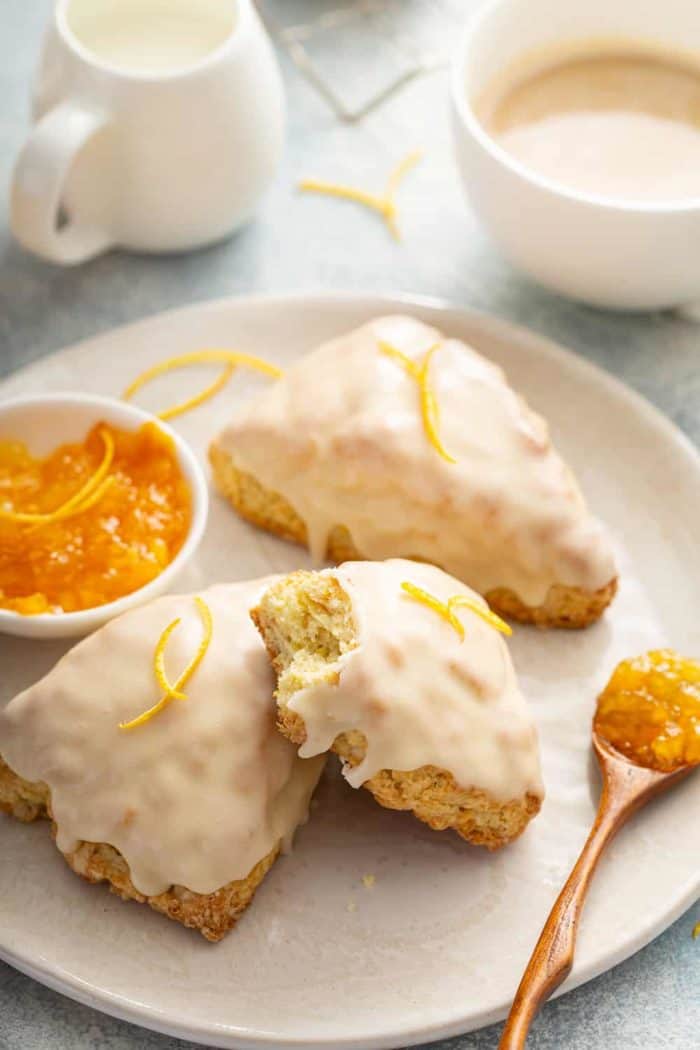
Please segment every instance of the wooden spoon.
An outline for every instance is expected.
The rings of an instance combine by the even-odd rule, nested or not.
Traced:
[[[525,1045],[530,1026],[541,1006],[572,970],[579,922],[590,882],[604,849],[631,815],[652,798],[662,793],[683,779],[697,767],[693,765],[686,765],[670,773],[660,772],[634,764],[619,753],[594,731],[592,743],[603,777],[602,793],[596,818],[586,843],[546,922],[526,969],[518,989],[499,1044],[499,1050],[521,1050]]]

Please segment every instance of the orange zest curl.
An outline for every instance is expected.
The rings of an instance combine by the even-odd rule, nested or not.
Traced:
[[[426,591],[407,581],[403,581],[401,585],[403,591],[416,601],[435,611],[439,616],[452,626],[463,642],[465,635],[464,628],[462,624],[450,608],[448,604],[442,602]]]
[[[226,366],[221,375],[211,384],[203,390],[184,401],[157,413],[159,419],[166,420],[171,419],[193,409],[217,394],[228,382],[238,367],[246,367],[273,378],[279,378],[283,373],[278,367],[254,355],[236,351],[221,349],[203,349],[168,358],[141,373],[127,388],[122,395],[125,400],[130,400],[144,385],[167,372],[192,365],[204,363],[222,363]]]
[[[412,151],[391,171],[383,195],[374,194],[358,188],[342,184],[313,179],[305,179],[299,182],[299,189],[304,192],[311,192],[348,200],[358,203],[378,213],[384,220],[393,237],[399,241],[400,233],[397,221],[396,195],[400,184],[406,175],[422,158],[421,151]]]
[[[228,364],[218,378],[211,384],[195,395],[158,413],[158,418],[164,421],[177,417],[197,407],[214,396],[227,385],[236,368],[235,364]]]
[[[197,596],[194,600],[200,614],[204,628],[202,640],[196,653],[174,684],[170,683],[165,672],[164,663],[164,651],[170,636],[182,621],[178,618],[170,623],[161,634],[155,649],[153,665],[156,678],[164,693],[158,702],[133,720],[119,724],[119,729],[130,730],[138,727],[149,721],[168,706],[173,699],[186,700],[188,696],[183,690],[203,660],[209,647],[213,633],[213,622],[211,612],[204,600]]]
[[[0,518],[21,524],[30,524],[37,527],[82,513],[96,504],[102,497],[113,479],[106,477],[113,462],[115,443],[111,433],[102,427],[99,432],[104,445],[104,453],[102,461],[96,470],[79,489],[64,503],[53,511],[46,513],[19,512],[0,509]]]
[[[457,595],[450,598],[446,603],[441,601],[422,589],[407,581],[403,581],[401,585],[403,591],[413,599],[434,611],[452,626],[463,642],[465,637],[465,629],[454,610],[458,608],[468,608],[496,630],[506,635],[511,635],[512,631],[508,624],[489,609],[487,605],[479,602],[464,595]]]
[[[456,459],[450,455],[444,447],[438,434],[439,422],[439,406],[429,381],[428,371],[433,354],[441,344],[434,344],[426,353],[421,367],[419,380],[422,412],[424,425],[429,441],[443,459],[452,464],[456,464]]]
[[[181,618],[178,617],[167,626],[161,635],[156,647],[154,655],[154,670],[157,681],[163,690],[166,698],[183,700],[187,699],[187,695],[168,681],[164,663],[165,651],[170,636],[181,622]]]
[[[456,595],[449,599],[447,605],[450,611],[456,608],[467,608],[478,616],[497,631],[507,636],[512,636],[512,629],[504,620],[491,610],[485,602],[480,602],[465,595]]]
[[[439,436],[439,405],[429,381],[429,368],[434,353],[443,345],[439,342],[434,344],[425,352],[422,361],[418,363],[390,344],[380,340],[379,347],[381,352],[400,363],[408,375],[415,380],[419,387],[421,411],[425,433],[430,443],[442,458],[453,465],[457,460],[447,452]]]
[[[404,353],[385,341],[380,340],[379,345],[380,351],[387,356],[392,358],[401,364],[408,375],[417,380],[420,380],[421,372],[420,366]]]

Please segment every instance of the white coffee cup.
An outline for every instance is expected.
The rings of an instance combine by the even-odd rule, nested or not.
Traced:
[[[453,60],[451,87],[454,135],[459,166],[471,203],[507,256],[515,265],[552,290],[595,305],[630,310],[666,308],[700,300],[700,196],[670,203],[617,201],[567,189],[527,169],[496,143],[476,117],[474,102],[499,73],[538,49],[547,50],[592,39],[607,40],[619,38],[672,51],[700,50],[700,18],[697,0],[666,0],[656,3],[619,0],[491,0],[469,23]]]
[[[75,264],[116,246],[144,252],[169,252],[195,248],[224,237],[249,218],[278,166],[283,142],[284,97],[276,59],[250,0],[58,0],[44,48],[34,95],[35,124],[17,160],[11,188],[11,226],[15,237],[29,250],[56,263]]]

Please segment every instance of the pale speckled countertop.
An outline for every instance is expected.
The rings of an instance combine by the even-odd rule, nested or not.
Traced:
[[[11,243],[6,223],[6,184],[27,124],[29,83],[51,0],[0,0],[0,168],[3,186],[0,220],[0,376],[48,352],[121,323],[192,301],[240,293],[327,290],[421,293],[504,316],[560,341],[614,373],[651,399],[696,441],[700,442],[700,328],[670,314],[625,316],[601,313],[554,297],[524,281],[501,260],[463,204],[450,154],[445,101],[445,75],[441,71],[415,84],[359,127],[341,126],[292,68],[284,67],[290,107],[288,142],[284,168],[254,223],[228,242],[188,256],[144,258],[114,253],[78,269],[62,270],[28,258]],[[697,905],[654,943],[612,971],[546,1007],[527,1045],[534,1050],[689,1050],[700,1045],[700,942],[693,943],[690,930],[700,917]],[[186,1050],[191,1044],[146,1032],[69,1001],[0,963],[0,1050]],[[395,161],[415,145],[426,149],[425,161],[406,183],[400,199],[405,241],[395,245],[375,218],[345,204],[297,198],[292,185],[301,174],[379,185]],[[497,1027],[439,1044],[442,1050],[496,1050]],[[323,5],[295,0],[296,9]]]

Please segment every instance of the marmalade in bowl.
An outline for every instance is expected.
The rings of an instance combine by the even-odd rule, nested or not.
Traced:
[[[173,559],[185,541],[191,522],[191,492],[180,468],[174,444],[158,425],[150,422],[129,433],[102,422],[94,425],[83,442],[64,444],[42,459],[33,457],[23,443],[0,439],[0,607],[26,615],[72,612],[96,607],[126,596],[153,580]]]
[[[671,772],[685,765],[700,763],[700,663],[683,657],[669,648],[653,651],[620,663],[599,698],[593,729],[617,750],[636,764],[663,772]]]

